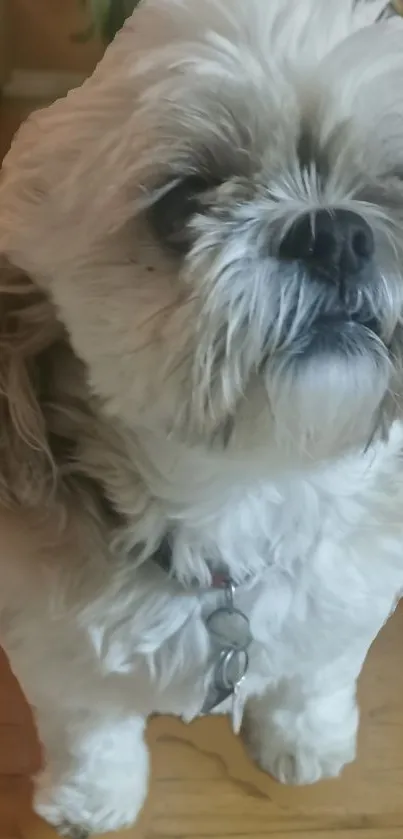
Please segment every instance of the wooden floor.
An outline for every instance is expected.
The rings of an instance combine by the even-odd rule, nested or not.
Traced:
[[[288,789],[280,786],[253,766],[245,754],[241,742],[232,735],[225,720],[204,720],[187,727],[172,719],[155,719],[149,727],[149,739],[152,751],[152,780],[149,798],[140,822],[126,837],[133,839],[275,839],[402,839],[403,830],[403,607],[387,626],[372,652],[362,680],[361,695],[363,714],[358,762],[339,780],[304,789]],[[52,839],[54,832],[34,817],[30,812],[28,774],[38,763],[39,758],[29,714],[3,662],[0,667],[0,839]]]
[[[159,718],[150,723],[149,738],[153,757],[151,790],[145,810],[137,827],[125,836],[132,839],[275,839],[403,839],[403,607],[387,626],[371,653],[361,684],[361,701],[363,712],[358,762],[337,782],[331,782],[307,789],[290,790],[282,787],[258,771],[246,757],[240,741],[234,738],[224,720],[205,720],[187,727],[174,720]],[[4,661],[0,656],[0,839],[54,839],[54,832],[34,817],[30,809],[29,775],[38,764],[39,754],[29,713]],[[0,148],[4,153],[11,135],[28,106],[11,104],[0,109]]]

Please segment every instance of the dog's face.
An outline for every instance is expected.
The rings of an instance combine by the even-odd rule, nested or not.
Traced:
[[[205,441],[218,440],[227,445],[253,421],[257,445],[269,439],[321,457],[360,441],[365,446],[378,423],[386,399],[401,387],[403,284],[403,27],[400,20],[378,22],[386,2],[372,0],[145,0],[87,85],[39,117],[40,140],[26,127],[10,161],[20,163],[20,182],[10,173],[2,190],[18,221],[19,234],[8,232],[8,254],[50,290],[76,350],[88,366],[91,382],[109,409],[127,425],[145,422]]]

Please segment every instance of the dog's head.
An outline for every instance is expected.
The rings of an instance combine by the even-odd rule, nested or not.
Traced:
[[[52,300],[78,355],[86,364],[92,389],[104,400],[105,408],[126,426],[148,425],[202,441],[238,439],[326,456],[358,442],[365,446],[401,387],[403,284],[403,25],[399,19],[380,20],[387,4],[378,0],[144,0],[85,86],[27,122],[9,156],[0,193],[0,245],[9,260],[30,274]]]

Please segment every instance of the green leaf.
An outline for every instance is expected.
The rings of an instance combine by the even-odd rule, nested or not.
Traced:
[[[124,0],[111,0],[109,11],[102,32],[104,39],[108,41],[111,41],[124,24],[127,16],[127,9],[126,11]]]
[[[102,33],[107,22],[110,9],[110,6],[114,4],[114,0],[89,0],[89,4],[91,15],[97,30]]]
[[[93,23],[93,30],[87,29],[84,33],[74,36],[74,40],[83,42],[89,38],[93,32],[99,33],[103,39],[108,43],[113,40],[116,34],[123,25],[126,19],[134,10],[141,0],[78,0],[81,7],[88,8],[90,12]]]

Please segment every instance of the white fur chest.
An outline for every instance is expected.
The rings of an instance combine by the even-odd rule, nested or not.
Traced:
[[[284,675],[319,663],[334,647],[335,655],[343,655],[344,645],[351,644],[352,623],[356,640],[368,625],[368,608],[374,609],[374,622],[387,619],[395,591],[403,585],[401,554],[403,530],[400,520],[401,490],[396,482],[396,456],[401,446],[402,430],[396,426],[387,444],[380,444],[368,454],[351,457],[309,476],[289,477],[274,485],[258,481],[253,491],[236,487],[228,493],[225,503],[191,503],[175,516],[172,543],[174,579],[170,579],[152,560],[137,569],[128,564],[112,577],[111,585],[91,611],[91,625],[87,626],[104,676],[117,675],[125,684],[133,679],[139,712],[152,705],[154,711],[180,714],[189,719],[199,713],[211,679],[214,660],[205,618],[222,602],[223,595],[208,589],[209,562],[225,566],[238,584],[234,603],[249,617],[253,639],[249,671],[244,684],[245,697],[261,692],[269,682],[278,683]],[[385,531],[379,496],[388,492],[389,531]],[[380,577],[375,589],[378,598],[371,603],[374,579]],[[377,522],[371,511],[377,507]],[[339,628],[333,640],[334,626]]]

